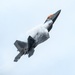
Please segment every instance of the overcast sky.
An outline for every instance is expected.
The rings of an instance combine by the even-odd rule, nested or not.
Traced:
[[[75,75],[75,0],[0,0],[0,75]],[[13,61],[15,57],[18,53],[16,48],[13,43],[19,38],[23,35],[25,35],[26,31],[27,31],[34,27],[35,26],[44,22],[48,15],[52,14],[59,10],[60,8],[61,10],[61,12],[58,18],[54,24],[53,28],[50,33],[50,39],[36,47],[34,55],[30,58],[27,57],[27,54],[26,56],[22,56],[20,60],[17,63],[13,62]],[[23,38],[25,38],[24,36]]]

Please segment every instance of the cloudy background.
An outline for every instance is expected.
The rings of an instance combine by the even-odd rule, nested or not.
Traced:
[[[75,0],[0,0],[0,75],[75,75]],[[27,31],[37,25],[44,22],[48,15],[49,15],[56,12],[56,11],[60,9],[62,10],[61,13],[55,23],[52,30],[51,29],[50,35],[50,39],[43,43],[38,46],[35,51],[34,55],[30,58],[27,57],[27,55],[22,57],[17,63],[13,62],[14,58],[18,53],[17,50],[13,44],[15,41],[15,40],[19,38],[22,34],[25,35],[26,31]]]

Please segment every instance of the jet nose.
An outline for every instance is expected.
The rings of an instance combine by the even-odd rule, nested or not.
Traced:
[[[53,22],[53,24],[59,15],[61,11],[62,10],[58,10],[57,12],[53,14],[51,18]]]

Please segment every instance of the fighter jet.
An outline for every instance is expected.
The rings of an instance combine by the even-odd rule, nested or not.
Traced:
[[[18,50],[19,52],[19,54],[15,57],[14,62],[17,62],[20,58],[22,55],[26,55],[27,53],[28,57],[30,57],[34,54],[34,50],[36,46],[42,43],[48,39],[49,39],[50,35],[49,37],[49,33],[52,28],[54,23],[59,15],[61,11],[62,10],[58,10],[56,13],[49,15],[43,24],[33,28],[33,29],[30,30],[30,33],[27,38],[27,42],[18,40],[16,40],[14,44]]]

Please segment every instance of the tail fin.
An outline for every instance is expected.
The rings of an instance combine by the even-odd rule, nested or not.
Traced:
[[[28,57],[31,57],[34,53],[34,48],[28,52]]]

